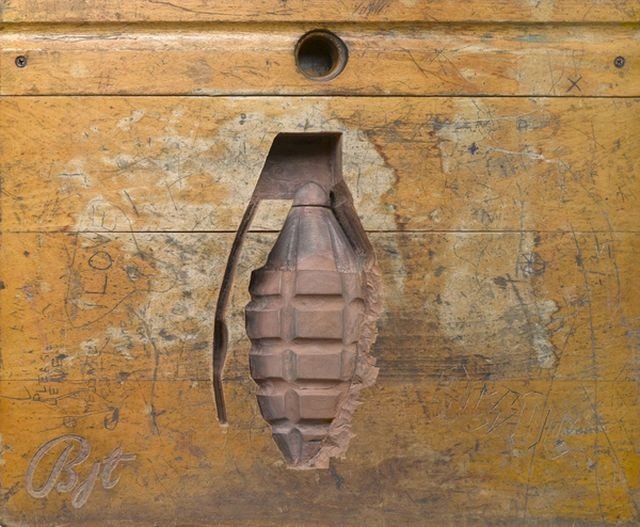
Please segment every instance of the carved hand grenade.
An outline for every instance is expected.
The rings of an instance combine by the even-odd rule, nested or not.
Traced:
[[[310,133],[279,133],[274,140],[233,241],[218,296],[214,324],[212,385],[220,424],[228,423],[223,384],[223,371],[230,337],[225,316],[242,245],[258,206],[264,200],[293,199],[293,206],[264,266],[252,273],[250,291],[252,299],[246,308],[246,330],[251,341],[250,372],[258,387],[258,402],[262,415],[270,423],[275,441],[290,466],[298,468],[328,468],[330,459],[344,454],[350,441],[352,416],[361,390],[374,384],[378,370],[369,351],[376,337],[376,321],[380,312],[381,281],[373,249],[361,224],[341,169],[341,132]]]
[[[257,398],[262,415],[270,423],[275,441],[289,463],[296,465],[306,463],[315,456],[328,438],[330,426],[346,399],[356,366],[357,343],[362,329],[364,310],[364,279],[354,251],[330,207],[325,191],[316,183],[307,183],[296,193],[293,205],[265,265],[252,273],[250,287],[251,301],[246,308],[246,329],[251,342],[250,361],[251,375],[259,387]]]

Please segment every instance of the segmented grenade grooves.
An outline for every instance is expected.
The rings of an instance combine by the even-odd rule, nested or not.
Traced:
[[[342,404],[346,399],[356,366],[357,348],[364,316],[363,279],[355,253],[327,203],[324,191],[315,184],[307,184],[299,193],[264,267],[253,272],[250,286],[251,300],[246,309],[246,327],[252,346],[250,353],[251,375],[258,385],[258,402],[262,415],[271,425],[274,439],[288,462],[295,465],[307,462],[318,453]]]

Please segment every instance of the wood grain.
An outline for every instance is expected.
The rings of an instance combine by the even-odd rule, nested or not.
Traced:
[[[637,22],[640,18],[640,6],[636,0],[601,0],[595,1],[573,0],[548,0],[541,3],[527,0],[468,0],[463,3],[453,0],[419,1],[365,0],[325,0],[321,3],[302,0],[268,0],[209,2],[202,0],[182,0],[174,2],[157,0],[110,0],[106,2],[87,0],[80,2],[53,2],[49,0],[5,0],[0,20],[7,22],[181,22],[189,21],[208,22],[245,22],[276,21],[299,22],[449,22],[453,21],[474,22],[479,20],[533,22]]]
[[[406,0],[104,1],[0,0],[0,523],[3,527],[300,526],[633,526],[640,521],[640,189],[640,2],[636,0],[435,0],[427,2]],[[379,261],[384,289],[374,354],[380,371],[376,384],[364,391],[352,423],[355,436],[344,458],[333,460],[328,470],[288,470],[258,409],[248,363],[249,342],[243,324],[250,272],[264,263],[291,203],[263,202],[243,248],[228,312],[229,354],[224,379],[230,424],[217,424],[211,386],[211,354],[214,310],[232,240],[270,147],[278,132],[342,132],[344,175]],[[295,70],[294,47],[301,34],[318,27],[334,30],[350,47],[346,71],[330,82],[312,82]],[[47,475],[59,468],[78,462],[47,487]],[[26,67],[15,66],[18,55],[26,56]]]
[[[16,524],[45,525],[53,513],[59,521],[85,526],[123,523],[298,525],[383,523],[426,524],[518,525],[525,520],[555,525],[632,524],[638,519],[638,322],[637,141],[638,105],[635,99],[430,98],[109,98],[11,97],[2,99],[3,174],[0,315],[3,517]],[[209,374],[213,308],[234,230],[276,132],[303,130],[343,131],[345,175],[380,261],[384,283],[384,311],[374,352],[382,372],[355,415],[355,438],[345,460],[337,461],[327,473],[287,472],[258,412],[248,368],[242,309],[247,301],[248,272],[262,264],[276,233],[253,232],[243,252],[230,312],[231,352],[225,378],[231,425],[223,430],[215,422]],[[118,485],[105,489],[99,477],[82,508],[73,509],[70,494],[53,492],[40,501],[25,492],[25,473],[39,447],[52,439],[74,433],[92,444],[91,456],[76,469],[83,481],[116,450],[137,458],[117,467]],[[257,217],[257,230],[279,230],[288,203],[267,206]],[[34,477],[39,485],[55,459],[50,455]]]
[[[638,231],[640,199],[637,189],[640,143],[640,106],[637,99],[597,99],[591,100],[498,98],[476,99],[364,98],[60,98],[6,98],[0,102],[4,170],[2,203],[4,232],[41,231],[235,231],[276,133],[304,130],[344,132],[344,174],[356,201],[356,208],[367,230],[489,230]],[[255,223],[256,229],[280,230],[286,209],[268,204]]]
[[[4,426],[2,488],[9,493],[2,517],[12,522],[41,525],[54,513],[62,524],[93,525],[129,520],[141,525],[180,517],[180,524],[321,525],[396,522],[425,525],[457,525],[461,516],[472,525],[518,524],[528,518],[560,524],[632,524],[637,515],[640,467],[636,453],[640,445],[637,324],[640,317],[637,261],[640,251],[639,235],[548,233],[531,233],[537,267],[526,266],[520,233],[371,233],[384,277],[385,307],[374,352],[381,372],[377,384],[366,392],[354,422],[356,436],[345,460],[337,461],[328,472],[287,471],[258,411],[248,370],[249,343],[243,331],[242,308],[248,302],[248,272],[262,263],[276,236],[272,233],[252,234],[243,252],[230,314],[231,354],[225,378],[231,423],[228,429],[217,426],[210,387],[210,341],[215,297],[232,234],[144,233],[114,234],[5,234],[2,250],[2,348],[4,352],[0,402]],[[83,508],[70,512],[68,493],[52,493],[46,501],[27,496],[21,482],[36,448],[47,439],[70,433],[80,434],[94,446],[90,459],[76,470],[85,479],[93,461],[107,456],[116,446],[138,457],[118,468],[119,484],[109,491],[97,484]]]
[[[55,512],[60,524],[91,526],[123,524],[150,525],[157,521],[180,525],[357,525],[395,522],[416,525],[459,525],[461,516],[470,525],[520,525],[525,522],[546,525],[635,525],[633,498],[637,499],[638,398],[636,382],[600,384],[598,417],[608,423],[606,434],[594,424],[593,389],[574,382],[558,381],[547,398],[548,384],[529,381],[499,382],[444,381],[440,383],[419,381],[372,388],[354,421],[356,435],[347,458],[326,471],[292,471],[285,468],[257,409],[237,417],[230,432],[221,429],[211,420],[210,389],[202,384],[174,382],[156,384],[157,403],[164,421],[173,421],[154,435],[145,414],[151,386],[103,383],[97,389],[121,405],[122,419],[113,431],[106,430],[98,396],[93,395],[95,414],[63,425],[61,413],[50,405],[7,400],[0,402],[3,414],[15,418],[29,408],[32,441],[39,442],[74,430],[92,439],[92,457],[77,469],[84,479],[92,464],[118,446],[137,455],[135,462],[118,466],[119,484],[107,491],[98,485],[81,511],[70,510],[68,494],[53,493],[47,501],[30,499],[19,487],[34,447],[12,432],[5,438],[10,449],[2,478],[13,488],[12,510],[2,518],[16,525],[47,525]],[[251,406],[253,398],[249,388],[235,384],[229,388],[232,399]],[[6,386],[5,393],[25,394],[21,384]],[[92,399],[90,387],[78,397]]]
[[[380,376],[389,382],[405,382],[416,377],[437,379],[442,376],[480,380],[548,377],[544,374],[556,368],[561,354],[568,364],[560,378],[574,380],[595,378],[609,383],[621,378],[636,379],[638,366],[632,326],[640,315],[640,309],[632,300],[640,292],[634,263],[639,253],[638,234],[594,233],[533,233],[370,233],[384,275],[385,307],[375,351],[381,366]],[[116,382],[124,372],[126,378],[207,381],[210,377],[210,345],[214,304],[233,236],[229,234],[139,233],[5,234],[2,253],[4,282],[3,349],[17,350],[3,357],[3,380],[38,380],[44,354],[67,353],[100,357],[100,367],[95,373],[97,380]],[[274,233],[252,234],[242,255],[230,318],[231,347],[244,352],[232,359],[226,373],[230,379],[248,379],[246,365],[248,345],[243,322],[250,270],[262,266],[275,239]],[[87,369],[82,360],[66,357],[64,381],[83,381]],[[162,365],[155,371],[152,341],[161,345]]]
[[[0,69],[2,74],[0,93],[4,95],[37,94],[219,94],[456,95],[619,96],[640,96],[640,33],[634,25],[529,26],[497,25],[420,26],[412,27],[346,25],[334,29],[349,47],[349,61],[343,73],[331,81],[314,83],[297,71],[294,56],[296,41],[314,25],[304,24],[299,26],[275,25],[240,27],[229,26],[137,29],[125,26],[43,28],[39,26],[18,32],[5,32],[1,37]],[[16,68],[15,57],[27,56],[28,66]],[[618,55],[626,57],[625,67],[617,68],[613,62]]]

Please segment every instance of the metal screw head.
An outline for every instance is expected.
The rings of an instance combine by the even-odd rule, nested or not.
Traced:
[[[625,58],[622,56],[618,56],[614,59],[614,63],[615,67],[620,68],[624,67],[625,63]]]
[[[27,57],[23,55],[16,56],[15,63],[18,68],[22,68],[26,67],[27,63]]]

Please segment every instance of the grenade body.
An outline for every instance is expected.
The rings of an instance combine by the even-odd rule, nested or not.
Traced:
[[[274,440],[288,462],[294,465],[304,464],[315,456],[329,437],[330,427],[346,400],[356,369],[358,346],[364,315],[364,279],[356,254],[328,204],[324,190],[311,182],[299,191],[289,214],[265,265],[252,273],[250,287],[251,301],[246,308],[246,329],[252,344],[250,355],[251,376],[259,386],[257,397],[262,416],[271,424]]]

